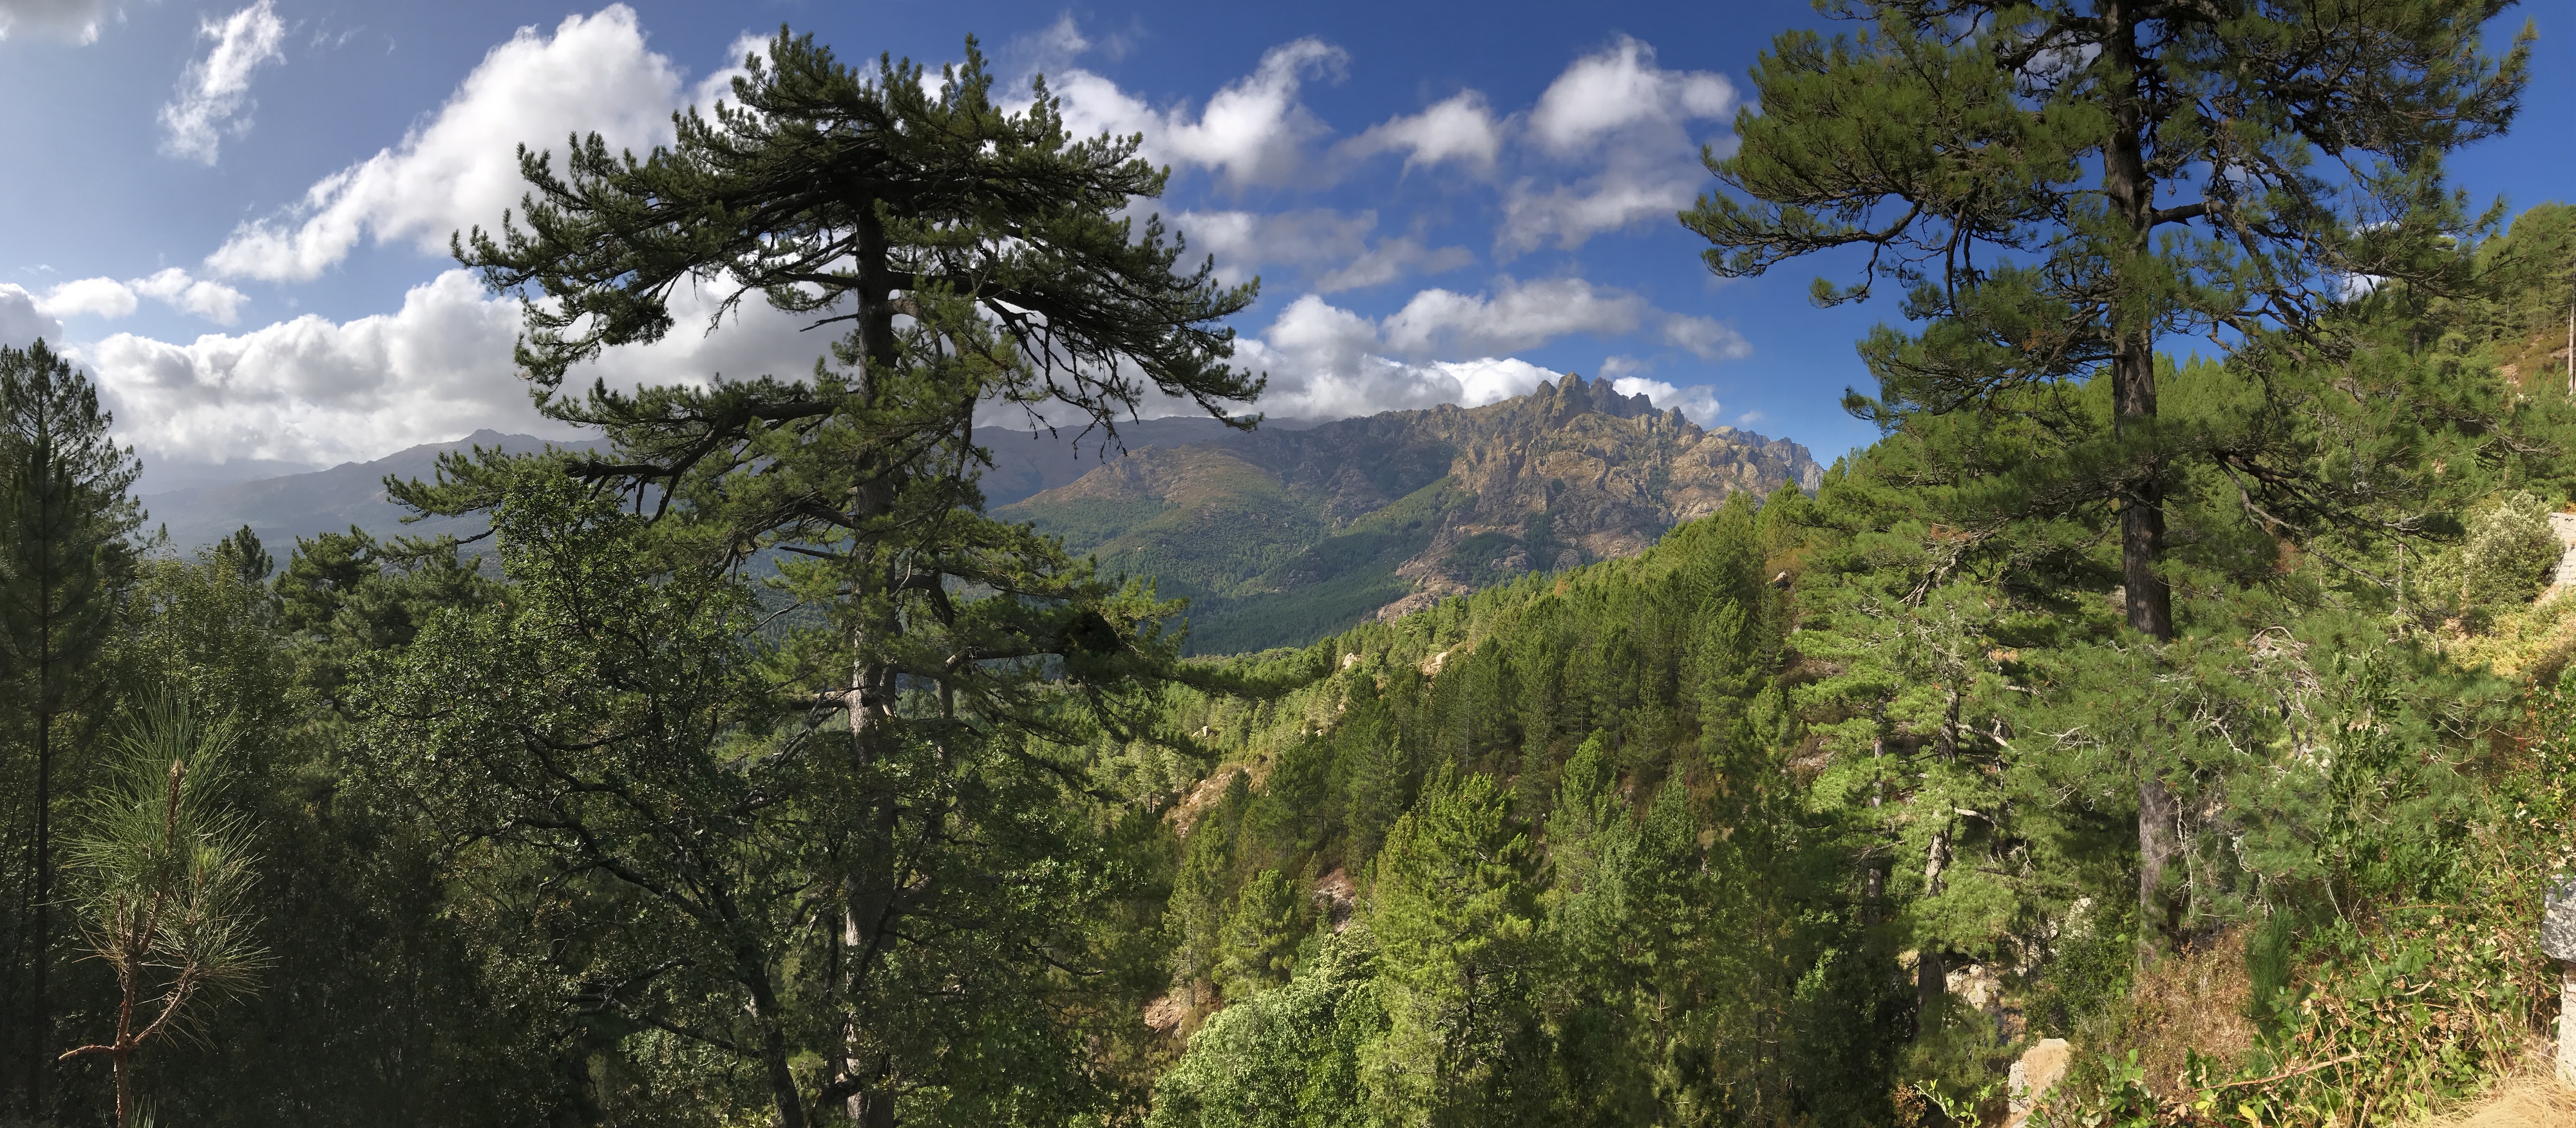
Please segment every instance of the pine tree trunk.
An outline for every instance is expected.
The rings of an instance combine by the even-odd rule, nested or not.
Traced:
[[[55,600],[66,579],[55,571],[65,546],[42,542],[21,548],[37,552],[38,567],[29,593],[36,605],[33,708],[37,753],[35,888],[29,1030],[30,1050],[26,1088],[28,1116],[41,1121],[45,1116],[52,1061],[49,989],[50,985],[52,872],[50,829],[53,720],[59,703],[53,690],[60,675]],[[54,437],[41,420],[33,454],[18,471],[34,476],[36,531],[49,540],[60,533],[57,499]]]
[[[2179,805],[2172,793],[2154,774],[2143,774],[2140,781],[2138,827],[2140,854],[2139,879],[2139,930],[2138,951],[2142,965],[2153,963],[2160,952],[2156,937],[2173,923],[2177,907],[2166,904],[2161,889],[2165,872],[2176,850],[2175,826]]]
[[[2113,208],[2129,225],[2131,244],[2125,250],[2134,262],[2148,257],[2155,223],[2154,184],[2144,165],[2144,135],[2151,125],[2143,120],[2137,88],[2144,64],[2136,47],[2136,22],[2126,2],[2109,0],[2100,9],[2106,53],[2130,87],[2112,106],[2115,128],[2103,154],[2104,188]],[[2118,497],[2126,619],[2131,629],[2161,642],[2173,638],[2170,590],[2159,570],[2165,528],[2160,464],[2151,454]],[[2138,767],[2140,864],[2138,895],[2141,914],[2140,955],[2145,963],[2155,957],[2156,910],[2164,866],[2172,853],[2173,797],[2143,757]],[[2157,415],[2153,323],[2129,324],[2116,309],[2111,331],[2115,349],[2112,367],[2115,434],[2126,439],[2151,423]]]
[[[1947,966],[1946,953],[1939,943],[1919,944],[1917,957],[1918,1039],[1932,1032],[1921,1023],[1929,1017],[1936,1002],[1947,993]],[[1944,877],[1951,858],[1952,823],[1946,822],[1933,836],[1926,849],[1924,897],[1938,896],[1944,889]]]
[[[2173,637],[2169,586],[2159,572],[2165,528],[2159,464],[2151,463],[2138,469],[2138,477],[2120,499],[2120,537],[2125,608],[2128,625],[2140,633],[2165,642]],[[2125,343],[2114,363],[2114,396],[2117,408],[2115,427],[2124,435],[2156,417],[2152,343],[2142,331],[2137,341]]]
[[[754,1016],[761,1028],[764,1072],[777,1112],[774,1122],[777,1128],[806,1128],[808,1117],[789,1062],[789,1054],[782,1026],[782,1011],[768,980],[766,969],[755,952],[737,951],[737,961],[750,965],[742,968],[753,997]]]
[[[2144,164],[2144,123],[2135,89],[2141,64],[2134,41],[2135,29],[2125,4],[2115,0],[2102,5],[2106,51],[2132,84],[2129,95],[2114,101],[2113,113],[2117,126],[2103,151],[2104,191],[2131,234],[2126,253],[2133,261],[2148,258],[2155,219],[2154,184]],[[2141,465],[2120,496],[2122,567],[2128,625],[2159,641],[2172,638],[2169,590],[2158,569],[2164,530],[2160,464]],[[2125,439],[2157,416],[2154,364],[2154,323],[2131,323],[2130,315],[2115,307],[2109,328],[2114,347],[2112,366],[2115,434]],[[2146,280],[2126,279],[2122,289],[2134,289]]]
[[[28,1117],[41,1121],[45,1112],[44,1091],[49,1062],[50,1017],[48,999],[50,954],[50,889],[51,718],[40,699],[36,710],[37,752],[36,822],[31,990],[29,994],[28,1069],[25,1091]],[[39,692],[41,696],[43,677],[40,665]]]
[[[854,774],[870,788],[888,755],[896,677],[874,654],[900,627],[880,614],[878,599],[887,589],[886,562],[878,560],[872,523],[892,511],[896,486],[871,452],[855,468],[850,514],[857,529],[849,552],[858,563],[849,594],[860,610],[852,627],[853,662],[848,702]],[[843,924],[843,942],[854,956],[844,971],[844,986],[853,1000],[881,950],[894,895],[892,865],[899,812],[896,797],[879,788],[861,799],[867,813]],[[888,241],[880,223],[872,215],[862,220],[858,253],[857,321],[861,362],[854,393],[867,409],[881,408],[889,376],[900,361],[894,330],[894,279],[887,260]],[[867,1123],[872,1110],[882,1110],[890,1124],[890,1096],[862,1088],[849,1097],[846,1110],[855,1122]],[[860,1076],[854,1045],[840,1064],[845,1079]]]
[[[113,1072],[116,1100],[115,1116],[117,1128],[126,1128],[130,1125],[132,1104],[130,1051],[121,1049],[114,1055]]]

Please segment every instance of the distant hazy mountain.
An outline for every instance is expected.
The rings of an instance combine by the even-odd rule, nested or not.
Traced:
[[[1110,570],[1155,577],[1163,594],[1191,597],[1191,650],[1222,653],[1312,641],[1371,616],[1390,617],[1527,572],[1555,570],[1640,552],[1675,524],[1712,512],[1736,491],[1766,494],[1787,483],[1812,490],[1823,474],[1805,447],[1725,427],[1708,430],[1601,382],[1571,376],[1524,396],[1472,409],[1449,406],[1250,433],[1209,430],[1203,442],[1146,447],[996,511],[1058,534]]]
[[[1165,595],[1191,597],[1191,650],[1219,653],[1309,642],[1372,616],[1388,617],[1527,572],[1553,570],[1640,552],[1673,525],[1713,511],[1736,491],[1767,494],[1785,483],[1813,489],[1822,471],[1802,446],[1724,427],[1708,430],[1603,383],[1571,376],[1528,395],[1472,409],[1447,406],[1324,423],[1272,419],[1248,434],[1205,418],[1169,417],[1121,425],[1116,447],[1097,433],[978,430],[996,463],[982,483],[997,516],[1032,522],[1113,571],[1153,577]],[[247,524],[283,562],[297,539],[356,526],[381,535],[480,532],[479,519],[402,524],[382,485],[385,476],[427,477],[440,453],[479,445],[517,452],[592,445],[481,431],[456,442],[413,447],[378,460],[313,472],[146,495],[144,506],[182,551],[208,544]]]
[[[587,448],[588,442],[541,439],[482,430],[455,442],[415,446],[371,462],[342,464],[325,470],[143,495],[148,525],[165,526],[173,546],[184,551],[209,544],[248,524],[282,564],[298,539],[357,526],[378,535],[480,532],[480,521],[433,520],[405,527],[399,520],[405,511],[388,501],[382,480],[389,475],[426,478],[433,473],[438,454],[475,447],[497,447],[517,454],[553,447]]]
[[[386,499],[385,477],[425,478],[433,473],[438,454],[480,446],[524,454],[551,446],[586,450],[600,440],[552,440],[483,430],[453,442],[415,446],[367,463],[345,463],[330,469],[146,493],[141,499],[152,523],[166,526],[173,546],[184,552],[212,543],[248,524],[282,561],[298,539],[357,526],[377,535],[480,531],[480,523],[436,520],[405,526],[399,521],[404,511]],[[1053,434],[986,427],[976,438],[994,452],[995,467],[983,480],[989,503],[998,507],[1076,480],[1122,452],[1118,446],[1104,449],[1106,436],[1068,427]],[[1118,429],[1124,450],[1181,445],[1220,436],[1229,430],[1212,419],[1177,417],[1126,423]],[[1313,425],[1294,420],[1269,420],[1264,429],[1289,430]],[[185,471],[155,480],[185,480]]]

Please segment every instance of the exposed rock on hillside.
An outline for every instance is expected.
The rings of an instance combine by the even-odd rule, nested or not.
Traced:
[[[1221,434],[1189,445],[1142,447],[1001,511],[1065,536],[1073,549],[1096,553],[1108,568],[1158,577],[1166,593],[1193,596],[1194,649],[1211,652],[1308,641],[1371,615],[1390,617],[1526,572],[1561,569],[1640,552],[1675,524],[1711,513],[1738,490],[1766,494],[1787,483],[1812,490],[1822,473],[1804,447],[1724,427],[1708,429],[1577,374],[1525,396],[1476,408],[1391,412],[1300,429]]]

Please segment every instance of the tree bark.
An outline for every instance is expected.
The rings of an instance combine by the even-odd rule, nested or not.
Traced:
[[[854,772],[875,791],[861,798],[866,812],[843,924],[843,942],[851,953],[842,984],[852,1000],[880,951],[894,896],[892,865],[899,810],[896,796],[873,784],[874,771],[887,757],[896,686],[893,672],[873,655],[879,644],[900,630],[900,624],[884,614],[877,600],[890,584],[869,525],[892,511],[898,486],[871,447],[865,446],[854,471],[850,514],[857,531],[849,550],[855,563],[850,596],[860,610],[852,627],[853,660],[848,708]],[[860,365],[854,393],[869,410],[883,407],[889,376],[901,359],[894,330],[896,280],[888,262],[889,244],[881,223],[871,210],[861,220],[857,253],[859,282],[855,289]],[[862,1125],[873,1115],[891,1124],[891,1098],[863,1087],[848,1098],[847,1113]],[[861,1076],[854,1045],[845,1047],[840,1070],[847,1079]]]
[[[2165,872],[2176,849],[2175,824],[2179,809],[2178,801],[2160,779],[2150,773],[2142,774],[2139,786],[2139,936],[2137,944],[2141,965],[2152,965],[2160,951],[2156,937],[2172,925],[2177,906],[2167,905],[2161,889]]]
[[[2129,245],[2122,249],[2130,263],[2148,259],[2155,220],[2154,183],[2144,163],[2144,133],[2150,126],[2143,119],[2137,88],[2140,62],[2134,39],[2135,29],[2126,4],[2114,0],[2102,6],[2106,53],[2126,78],[2127,90],[2112,106],[2116,126],[2103,151],[2104,191],[2128,229]],[[2152,459],[2135,473],[2120,495],[2121,545],[2127,621],[2132,628],[2162,642],[2173,637],[2169,590],[2158,568],[2164,537],[2160,462]],[[2114,350],[2112,365],[2115,436],[2126,438],[2150,424],[2157,415],[2153,321],[2131,323],[2132,315],[2115,306],[2109,328]],[[2132,279],[2120,289],[2134,289],[2140,280]]]
[[[43,1120],[45,1081],[49,1072],[50,1016],[48,999],[50,960],[50,887],[51,718],[41,699],[45,674],[40,664],[37,710],[37,755],[36,820],[31,991],[30,997],[28,1073],[25,1088],[28,1117]]]
[[[1917,972],[1918,1014],[1917,1038],[1928,1035],[1931,1031],[1921,1023],[1929,1016],[1934,1005],[1947,991],[1947,954],[1938,943],[1926,942],[1918,946]],[[1944,889],[1943,879],[1951,859],[1952,823],[1946,822],[1933,836],[1926,848],[1924,897],[1938,896]]]
[[[757,1020],[761,1027],[764,1069],[777,1111],[777,1128],[806,1128],[808,1118],[788,1060],[788,1053],[781,1024],[781,1009],[769,981],[766,968],[755,952],[737,951],[737,960],[750,964],[746,985],[751,990]]]
[[[2110,0],[2101,6],[2105,52],[2123,87],[2111,106],[2115,127],[2102,153],[2105,194],[2130,231],[2126,262],[2140,263],[2150,255],[2155,215],[2154,184],[2144,164],[2145,135],[2152,125],[2144,120],[2139,89],[2142,62],[2136,44],[2136,22],[2128,3]],[[2132,629],[2161,643],[2173,639],[2170,589],[2159,569],[2165,529],[2161,459],[2150,451],[2144,464],[2136,467],[2118,498],[2126,620]],[[2126,440],[2151,425],[2157,414],[2154,360],[2154,322],[2133,323],[2115,306],[2110,329],[2115,351],[2112,366],[2115,435]],[[2143,756],[2138,766],[2140,866],[2139,886],[2141,962],[2152,963],[2157,949],[2153,938],[2162,873],[2172,852],[2173,798]],[[2139,279],[2120,289],[2136,289]]]

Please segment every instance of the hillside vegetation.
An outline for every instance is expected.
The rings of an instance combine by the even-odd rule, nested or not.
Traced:
[[[1183,709],[1226,754],[1189,829],[1169,911],[1190,1050],[1158,1087],[1159,1124],[1394,1123],[1425,1107],[1459,1123],[1892,1123],[2006,1113],[2005,1065],[2042,1038],[2071,1038],[2078,1066],[2044,1114],[2050,1123],[2381,1124],[2471,1099],[2555,1027],[2557,972],[2534,948],[2544,879],[2576,857],[2568,741],[2576,728],[2576,602],[2552,583],[2565,552],[2550,513],[2576,516],[2564,446],[2576,403],[2499,370],[2500,357],[2536,355],[2554,312],[2518,288],[2500,303],[2439,304],[2427,315],[2458,328],[2378,359],[2442,388],[2467,427],[2435,427],[2424,455],[2453,535],[2410,539],[2402,594],[2396,544],[2291,546],[2262,535],[2219,484],[2176,528],[2201,572],[2176,600],[2185,634],[2162,649],[2123,636],[2117,599],[2037,582],[2036,567],[2103,576],[2100,537],[2081,520],[1985,538],[1926,519],[1927,434],[1906,431],[1832,469],[1812,499],[1790,489],[1679,528],[1641,557],[1518,582],[1248,666],[1312,670],[1318,680],[1259,707],[1215,699]],[[2140,901],[2135,774],[2148,756],[2173,765],[2175,850],[2150,917]],[[2564,287],[2523,264],[2566,262],[2576,208],[2531,211],[2479,256],[2499,284]],[[2215,367],[2195,360],[2162,373],[2176,400]]]
[[[2528,51],[2486,52],[2476,0],[2353,0],[2321,19],[2304,5],[1880,3],[1837,6],[1870,34],[1779,36],[1685,226],[1730,277],[1843,248],[1822,303],[1903,287],[1902,318],[1860,342],[1877,389],[1845,401],[1881,438],[1811,476],[1794,445],[1701,429],[1573,376],[1521,401],[1261,431],[1227,323],[1254,302],[1134,214],[1165,182],[1131,138],[1075,138],[1042,83],[1003,92],[976,47],[938,75],[779,34],[717,114],[684,116],[671,146],[632,160],[596,140],[524,164],[526,206],[456,249],[528,326],[516,356],[542,411],[598,438],[583,449],[452,451],[383,490],[442,536],[328,532],[271,547],[250,527],[183,555],[151,536],[95,385],[44,342],[0,359],[0,1117],[29,1125],[1282,1126],[1726,1125],[1753,1128],[2355,1128],[2567,1104],[2533,1061],[2558,1016],[2558,970],[2535,949],[2543,890],[2576,856],[2576,357],[2561,356],[2576,207],[2468,215],[2440,161],[2512,120]],[[631,388],[564,384],[590,358],[660,338],[681,280],[830,320],[841,335],[808,375]],[[984,446],[983,409],[1033,404],[1106,431],[1148,402],[1191,402],[1210,416],[1105,466]],[[1038,484],[1083,549],[989,500]],[[1312,644],[1185,657],[1308,631]]]

